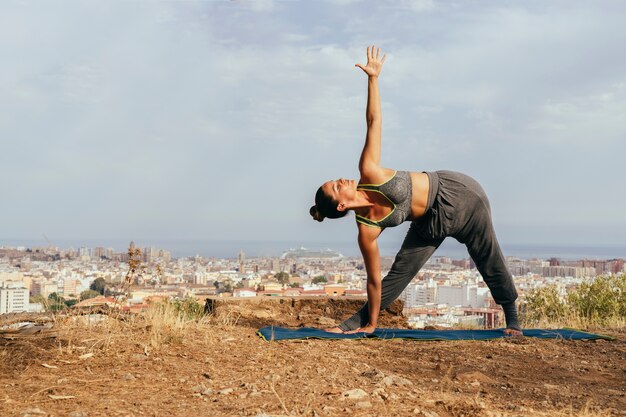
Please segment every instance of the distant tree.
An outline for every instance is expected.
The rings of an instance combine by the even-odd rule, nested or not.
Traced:
[[[67,307],[71,307],[77,303],[79,301],[76,299],[68,299],[64,301],[64,303]]]
[[[64,303],[64,298],[55,292],[53,292],[48,296],[48,300],[52,301],[53,303],[58,302],[62,303],[63,301]]]
[[[329,281],[327,279],[325,276],[321,275],[314,277],[312,281],[315,284],[321,283],[325,283]]]
[[[288,273],[284,272],[278,272],[278,273],[274,275],[274,278],[280,283],[284,285],[287,284],[289,284],[290,279],[290,275]]]
[[[105,293],[106,285],[105,279],[101,277],[97,278],[92,282],[89,289],[97,292],[102,295],[106,294]]]
[[[97,291],[96,291],[89,289],[91,290],[86,290],[80,293],[80,297],[79,295],[81,301],[97,297],[101,295],[102,294]]]
[[[53,303],[48,306],[48,311],[56,312],[57,311],[61,311],[67,309],[67,305],[64,303]]]
[[[294,282],[288,285],[292,288],[296,288],[299,287],[299,284],[296,282]]]

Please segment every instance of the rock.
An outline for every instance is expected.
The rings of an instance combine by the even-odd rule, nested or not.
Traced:
[[[362,376],[369,378],[375,379],[376,378],[384,378],[385,376],[383,372],[375,368],[372,368],[372,369],[362,372],[361,375]]]
[[[136,378],[133,374],[129,373],[127,373],[123,375],[122,378],[124,380],[130,381],[131,380],[136,380]]]
[[[20,417],[39,417],[46,416],[49,414],[48,413],[41,409],[37,407],[33,407],[26,409],[21,412]]]
[[[458,374],[455,379],[461,382],[472,382],[477,381],[481,383],[494,383],[494,380],[484,374],[480,372],[476,371],[477,372],[470,372]]]
[[[400,386],[412,386],[413,384],[411,381],[405,378],[398,376],[393,375],[391,376],[387,376],[383,378],[382,379],[380,383],[381,384],[385,386],[389,386],[393,385]]]
[[[543,384],[544,388],[548,389],[552,389],[556,390],[560,388],[559,386],[551,384],[545,383]]]
[[[341,395],[345,398],[350,399],[359,399],[367,397],[368,394],[363,390],[358,388],[346,391]]]
[[[393,378],[389,376],[387,376],[383,378],[380,383],[385,386],[389,386],[393,385]]]
[[[205,391],[206,389],[206,387],[204,385],[200,384],[193,387],[192,390],[195,393],[201,393]]]
[[[202,391],[202,395],[212,395],[214,391],[210,388],[206,388],[206,389]]]
[[[472,386],[477,387],[481,385],[479,381],[474,381],[469,384]]]
[[[70,413],[69,413],[68,417],[88,417],[88,415],[86,412],[82,411],[75,411]]]
[[[357,402],[356,404],[356,408],[372,408],[372,404],[368,401],[364,401],[362,402]]]
[[[380,387],[378,388],[376,388],[372,393],[372,395],[377,396],[382,400],[385,401],[389,398],[389,396],[384,389],[385,388]]]
[[[232,388],[227,388],[217,392],[221,395],[226,395],[230,394],[235,390]]]

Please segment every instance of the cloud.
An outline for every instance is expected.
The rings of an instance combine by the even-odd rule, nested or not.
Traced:
[[[2,206],[1,217],[21,219],[7,234],[32,234],[26,215],[56,226],[59,235],[112,234],[125,231],[197,237],[344,240],[354,232],[352,221],[315,225],[306,214],[316,188],[326,179],[355,175],[365,132],[366,78],[353,64],[364,61],[365,45],[376,41],[389,55],[380,81],[383,113],[383,165],[412,170],[449,168],[474,174],[488,190],[500,221],[517,224],[504,235],[513,240],[522,227],[528,235],[547,236],[546,223],[562,221],[560,228],[600,212],[623,231],[626,200],[613,190],[620,188],[618,168],[623,154],[626,58],[621,53],[625,36],[619,5],[598,7],[587,2],[560,9],[558,5],[497,3],[367,2],[337,0],[326,2],[258,2],[83,3],[71,8],[56,5],[20,3],[3,4],[0,16],[0,46],[7,51],[0,81],[1,188],[13,206]],[[568,198],[579,189],[594,189],[598,195],[611,195],[615,211],[600,211],[593,200],[580,202],[565,216],[558,216]],[[54,213],[40,213],[41,200],[54,207]],[[601,182],[593,171],[607,174]],[[38,27],[37,35],[23,27]]]
[[[549,139],[553,144],[584,145],[594,147],[604,144],[616,144],[626,138],[626,120],[624,116],[626,112],[626,84],[622,82],[614,84],[604,89],[589,95],[572,97],[561,101],[547,101],[542,105],[535,121],[529,125],[529,134]]]

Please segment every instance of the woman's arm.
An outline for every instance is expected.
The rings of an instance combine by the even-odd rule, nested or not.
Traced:
[[[347,333],[365,332],[372,333],[376,328],[378,319],[380,312],[382,288],[382,279],[380,271],[380,259],[377,238],[381,234],[382,229],[359,224],[359,231],[358,242],[364,261],[367,274],[368,316],[369,320],[367,325],[359,327],[358,329],[346,332]]]
[[[380,59],[380,48],[377,49],[373,46],[367,48],[367,63],[364,67],[361,63],[355,65],[362,69],[368,76],[368,98],[366,112],[367,131],[365,144],[362,152],[359,164],[359,169],[362,177],[368,177],[379,174],[376,172],[371,172],[380,170],[381,143],[382,118],[378,80],[386,55],[384,55]]]

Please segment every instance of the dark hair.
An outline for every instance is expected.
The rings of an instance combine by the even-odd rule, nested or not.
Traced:
[[[315,196],[315,200],[316,204],[310,208],[310,213],[313,218],[319,222],[323,221],[325,217],[333,219],[340,218],[346,215],[348,211],[338,211],[337,207],[339,203],[335,201],[322,190],[321,186],[317,191]]]

